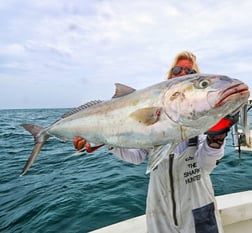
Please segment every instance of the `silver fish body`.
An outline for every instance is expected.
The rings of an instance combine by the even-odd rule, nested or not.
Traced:
[[[72,114],[65,114],[62,119],[57,121],[47,128],[43,129],[37,126],[25,124],[22,126],[34,135],[35,141],[35,147],[21,174],[25,174],[34,161],[43,145],[48,138],[52,136],[65,140],[72,140],[76,136],[84,137],[89,142],[98,145],[104,144],[108,146],[130,148],[155,148],[160,148],[166,144],[167,154],[172,150],[181,142],[206,131],[225,115],[237,112],[241,106],[247,102],[249,95],[248,86],[239,80],[219,75],[193,74],[178,78],[165,81],[137,91],[130,88],[121,90],[122,85],[117,85],[117,93],[115,97],[110,100],[96,103]],[[149,172],[164,158],[158,155],[161,154],[152,152],[149,161]]]

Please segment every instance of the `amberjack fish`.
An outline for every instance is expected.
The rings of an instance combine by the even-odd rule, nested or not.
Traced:
[[[151,172],[180,142],[205,132],[215,124],[223,117],[228,114],[233,114],[237,113],[243,104],[247,103],[249,96],[249,90],[247,85],[238,80],[221,75],[194,74],[164,81],[140,90],[136,90],[130,87],[120,84],[116,84],[116,92],[112,99],[105,101],[94,101],[73,110],[65,114],[58,120],[46,128],[29,124],[21,125],[34,136],[35,142],[35,146],[21,174],[24,175],[33,163],[48,138],[52,136],[65,141],[72,140],[76,136],[80,136],[86,139],[87,141],[96,145],[105,145],[113,147],[134,148],[143,148],[150,149],[150,153],[147,172]]]

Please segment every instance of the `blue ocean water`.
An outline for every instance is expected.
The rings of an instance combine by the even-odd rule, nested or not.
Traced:
[[[104,148],[98,150],[92,153],[81,156],[73,156],[74,150],[71,142],[63,143],[51,137],[42,150],[39,157],[26,175],[21,178],[19,175],[33,147],[33,137],[19,125],[23,123],[34,123],[46,127],[60,117],[68,109],[32,109],[30,110],[0,110],[0,154],[1,158],[0,169],[0,232],[23,232],[44,233],[49,232],[84,233],[123,220],[144,214],[145,210],[145,202],[149,177],[145,174],[146,164],[134,165],[121,161]],[[252,190],[252,152],[242,152],[240,160],[232,145],[231,135],[229,135],[226,146],[225,155],[221,162],[211,175],[216,195],[248,190]]]

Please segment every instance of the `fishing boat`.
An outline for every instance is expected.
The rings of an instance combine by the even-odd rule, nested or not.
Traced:
[[[252,229],[252,191],[241,192],[228,194],[219,196],[216,197],[218,209],[220,213],[221,218],[225,233],[236,233],[240,232],[245,233],[251,233]],[[145,214],[137,217],[114,224],[91,232],[92,233],[130,233],[128,232],[137,233],[146,233],[146,225]]]

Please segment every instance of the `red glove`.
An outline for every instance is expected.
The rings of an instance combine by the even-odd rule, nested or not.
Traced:
[[[218,149],[223,145],[225,137],[226,137],[228,132],[229,132],[231,126],[235,124],[238,120],[239,116],[239,112],[232,116],[230,115],[228,115],[220,120],[220,121],[206,132],[207,136],[207,142],[209,146],[213,148]]]
[[[76,150],[77,148],[78,152],[79,150],[83,149],[86,144],[86,140],[83,138],[78,136],[73,139],[73,143]]]
[[[85,147],[85,150],[89,153],[93,152],[94,151],[103,146],[105,145],[103,144],[95,146],[91,146],[91,144],[89,143],[87,143],[86,139],[79,136],[76,136],[73,140],[74,147],[79,151],[83,150]]]
[[[231,126],[235,124],[238,120],[239,116],[239,112],[232,116],[230,115],[228,115],[223,118],[215,125],[205,133],[211,136],[223,134],[229,132]]]

